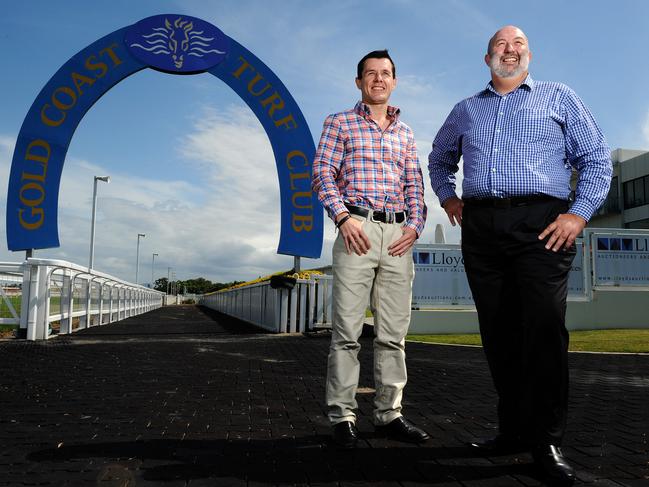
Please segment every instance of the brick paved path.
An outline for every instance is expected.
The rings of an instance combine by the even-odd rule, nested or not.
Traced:
[[[409,382],[406,389],[404,414],[431,433],[434,439],[424,446],[411,446],[375,437],[371,423],[371,338],[363,338],[359,427],[364,439],[355,451],[341,451],[331,447],[323,403],[324,375],[329,334],[279,336],[259,333],[193,306],[168,307],[122,322],[43,342],[0,341],[0,485],[113,486],[332,485],[413,486],[541,486],[528,454],[487,458],[477,457],[464,446],[467,439],[491,434],[495,426],[495,399],[481,349],[408,343]],[[580,486],[649,486],[649,355],[571,354],[572,378],[571,422],[565,452],[577,468]]]

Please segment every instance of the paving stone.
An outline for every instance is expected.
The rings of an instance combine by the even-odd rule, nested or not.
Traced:
[[[373,383],[371,336],[364,334],[359,358],[361,365],[358,422],[361,438],[358,448],[350,451],[333,448],[324,402],[324,383],[330,335],[325,332],[302,335],[270,335],[206,309],[174,305],[116,323],[41,342],[0,341],[0,365],[6,372],[0,385],[0,487],[19,485],[85,486],[96,485],[232,486],[279,485],[332,486],[357,485],[414,487],[420,485],[479,487],[544,486],[528,454],[488,458],[475,455],[466,445],[468,441],[496,433],[496,398],[482,349],[407,343],[409,379],[404,396],[404,415],[431,433],[432,439],[424,445],[409,445],[376,436],[372,422]],[[577,469],[577,486],[649,486],[649,408],[645,407],[649,391],[649,355],[570,354],[571,390],[568,432],[563,449]]]

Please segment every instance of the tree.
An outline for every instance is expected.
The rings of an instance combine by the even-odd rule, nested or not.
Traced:
[[[154,290],[160,291],[166,293],[167,291],[168,280],[165,276],[156,280],[154,286]]]

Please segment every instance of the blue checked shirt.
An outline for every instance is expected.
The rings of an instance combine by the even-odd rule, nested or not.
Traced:
[[[568,212],[582,216],[587,222],[604,201],[609,189],[612,172],[609,148],[601,131],[589,110],[570,88],[560,83],[535,81],[528,75],[524,82],[514,91],[505,95],[498,94],[490,83],[484,90],[460,102],[454,107],[436,136],[429,157],[429,170],[432,187],[442,204],[449,198],[456,195],[455,174],[462,156],[464,174],[462,198],[500,198],[544,194],[568,201],[571,191],[570,182],[572,167],[578,171],[574,202]]]

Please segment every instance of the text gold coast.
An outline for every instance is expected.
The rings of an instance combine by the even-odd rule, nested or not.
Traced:
[[[65,85],[59,86],[53,90],[48,102],[43,105],[40,111],[40,120],[46,127],[55,128],[61,126],[65,121],[69,110],[75,107],[80,97],[99,79],[103,78],[109,70],[120,65],[122,61],[115,52],[118,47],[118,43],[114,43],[86,58],[83,65],[86,70],[83,74],[73,70],[69,75],[71,86]],[[51,153],[51,146],[49,142],[41,137],[32,141],[26,148],[23,162],[24,166],[21,176],[21,187],[19,193],[20,202],[27,208],[19,208],[18,217],[20,225],[27,230],[34,230],[42,226],[45,219],[45,213],[41,205],[45,198],[45,182],[47,175],[47,168]]]

